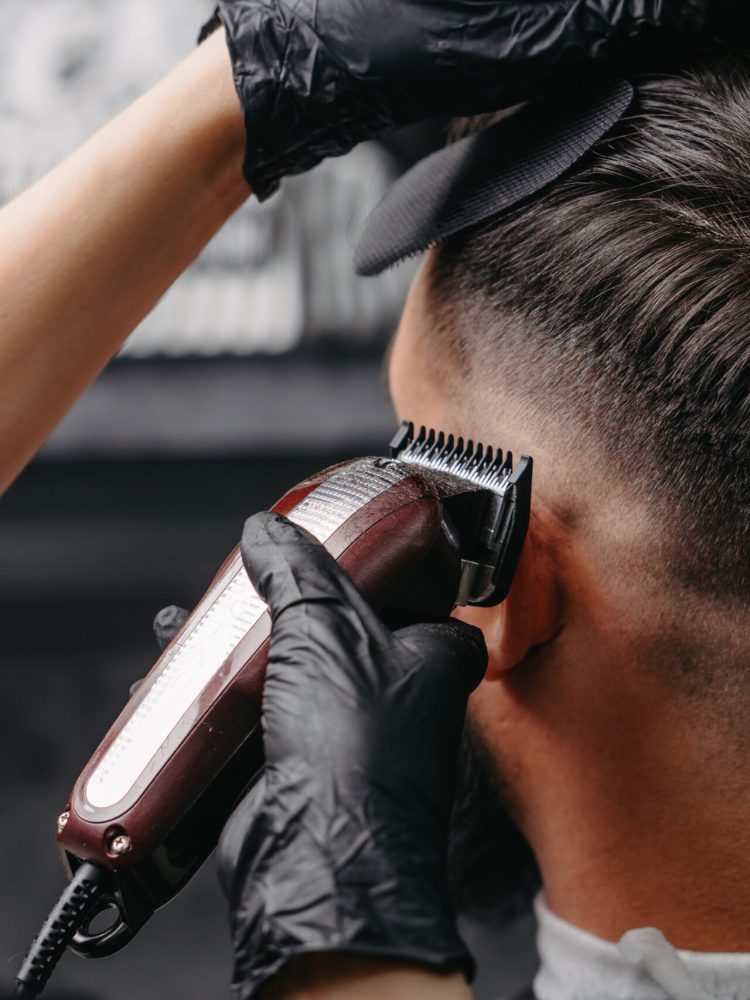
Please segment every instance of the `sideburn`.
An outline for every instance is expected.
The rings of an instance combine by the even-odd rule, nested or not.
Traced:
[[[467,721],[462,742],[448,848],[448,875],[454,902],[459,912],[480,918],[497,917],[510,919],[530,910],[533,899],[541,884],[537,863],[528,843],[511,817],[507,804],[510,799],[494,764],[479,735],[473,731]]]

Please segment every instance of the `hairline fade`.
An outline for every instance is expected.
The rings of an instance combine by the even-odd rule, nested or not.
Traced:
[[[436,336],[453,360],[490,381],[509,366],[524,373],[523,392],[539,404],[554,405],[595,436],[615,471],[662,511],[669,573],[694,592],[747,605],[750,594],[750,116],[750,58],[738,53],[707,57],[678,73],[640,79],[632,111],[566,178],[505,217],[450,238],[435,248],[430,271],[430,300],[436,312]]]

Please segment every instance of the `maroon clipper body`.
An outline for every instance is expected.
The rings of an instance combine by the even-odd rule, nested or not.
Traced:
[[[269,614],[248,579],[238,547],[225,561],[201,601],[120,714],[82,772],[58,823],[58,843],[70,875],[86,861],[112,873],[99,910],[115,905],[117,920],[103,932],[79,928],[72,947],[90,958],[112,953],[128,942],[153,911],[180,890],[212,850],[232,807],[263,767],[259,720],[270,633]],[[514,473],[511,456],[422,429],[415,437],[413,426],[405,423],[393,441],[391,458],[362,458],[330,468],[300,483],[272,507],[316,536],[347,571],[368,601],[393,623],[446,618],[456,604],[496,604],[506,596],[524,539],[529,517],[531,460],[524,457]]]

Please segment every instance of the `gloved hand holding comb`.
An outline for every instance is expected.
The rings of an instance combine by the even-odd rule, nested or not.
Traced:
[[[427,117],[465,115],[496,110],[535,96],[576,71],[593,65],[623,75],[646,59],[664,64],[671,54],[720,41],[740,44],[749,37],[750,13],[746,0],[601,0],[449,0],[220,0],[217,13],[226,28],[237,88],[243,108],[247,137],[244,173],[253,191],[262,198],[273,192],[284,175],[302,172],[329,156],[342,154],[358,143],[400,125]]]

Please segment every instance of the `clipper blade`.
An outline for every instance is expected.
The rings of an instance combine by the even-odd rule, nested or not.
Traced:
[[[514,471],[512,453],[423,427],[416,434],[412,422],[404,422],[391,443],[391,456],[399,461],[418,466],[442,484],[449,483],[444,489],[444,508],[455,529],[462,563],[462,583],[457,604],[487,606],[500,603],[507,596],[527,533],[530,514],[532,459],[524,455]]]

